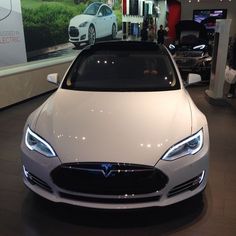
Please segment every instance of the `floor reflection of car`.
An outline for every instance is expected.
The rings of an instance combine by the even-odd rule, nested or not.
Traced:
[[[55,202],[62,202],[86,207],[118,209],[139,208],[170,205],[192,197],[202,192],[206,186],[208,173],[208,160],[209,138],[207,121],[204,115],[197,108],[184,86],[178,70],[171,56],[165,47],[149,42],[111,41],[91,45],[82,51],[74,61],[56,92],[41,106],[31,114],[26,122],[21,146],[24,182],[28,188],[45,198]],[[191,84],[201,80],[199,75],[190,74],[187,81]],[[57,74],[52,74],[47,76],[49,81],[58,85]]]
[[[73,43],[75,46],[79,46],[80,44],[85,42],[91,45],[95,43],[96,39],[106,37],[110,35],[113,40],[116,36],[117,32],[117,22],[116,17],[111,8],[107,4],[96,2],[89,5],[86,9],[83,14],[76,16],[70,20],[69,29],[68,28],[69,37],[69,41]]]
[[[198,23],[193,21],[181,21],[176,25],[177,43],[175,44],[169,44],[169,48],[172,53],[181,73],[182,73],[183,77],[191,72],[200,74],[203,80],[209,80],[210,76],[211,64],[212,60],[211,53],[211,48],[208,43],[208,37],[207,32],[203,24]]]

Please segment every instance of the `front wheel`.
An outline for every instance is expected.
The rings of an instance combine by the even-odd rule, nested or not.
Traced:
[[[93,25],[90,25],[88,31],[88,43],[89,45],[93,45],[95,43],[96,39],[96,33],[95,29]]]
[[[79,48],[80,44],[81,43],[73,43],[76,48]]]
[[[114,23],[112,26],[112,30],[111,39],[115,39],[117,34],[116,26]]]

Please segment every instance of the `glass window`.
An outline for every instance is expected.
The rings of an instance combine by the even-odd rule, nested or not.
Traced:
[[[74,90],[116,91],[158,91],[178,89],[180,88],[180,84],[173,67],[168,56],[160,54],[156,52],[134,51],[96,51],[98,52],[80,55],[72,67],[69,73],[63,83],[62,88]]]
[[[88,7],[84,12],[84,14],[89,15],[96,15],[98,10],[101,5],[101,3],[94,3],[88,6]]]
[[[112,10],[108,7],[105,7],[106,15],[111,15],[112,14]]]
[[[106,11],[104,6],[102,6],[99,11],[99,16],[106,16]]]

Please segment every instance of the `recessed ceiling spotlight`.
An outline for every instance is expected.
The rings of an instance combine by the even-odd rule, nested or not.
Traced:
[[[191,0],[189,0],[189,3],[191,3]]]

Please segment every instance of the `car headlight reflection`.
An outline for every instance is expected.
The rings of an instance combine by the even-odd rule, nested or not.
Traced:
[[[202,148],[203,144],[203,130],[201,129],[200,131],[184,140],[171,147],[165,154],[162,158],[164,160],[170,161],[175,160],[181,157],[188,155],[193,155],[195,154]]]
[[[46,156],[47,157],[52,157],[56,156],[56,154],[52,147],[44,140],[35,133],[28,127],[27,128],[25,135],[25,143],[28,148],[33,151],[36,151]]]
[[[169,44],[169,49],[173,50],[174,48],[175,50],[175,46],[173,44]]]
[[[85,26],[89,23],[86,21],[82,23],[78,26],[81,27],[87,27]]]
[[[194,50],[199,49],[201,50],[205,48],[207,46],[204,44],[200,45],[198,45],[193,47]]]

